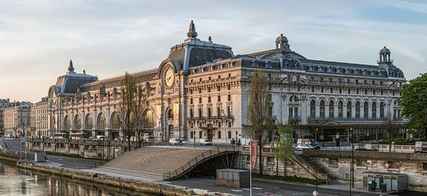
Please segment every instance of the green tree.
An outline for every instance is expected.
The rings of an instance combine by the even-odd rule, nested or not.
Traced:
[[[262,176],[263,172],[263,168],[262,159],[263,161],[262,153],[262,149],[264,145],[264,141],[269,137],[266,136],[271,136],[272,131],[274,127],[272,116],[272,104],[271,95],[268,89],[269,85],[265,76],[263,73],[257,70],[253,74],[251,78],[251,90],[249,100],[249,118],[251,125],[251,137],[256,140],[258,147],[258,156],[259,172]]]
[[[286,126],[280,125],[277,130],[278,137],[276,139],[276,144],[274,150],[275,155],[278,160],[283,161],[284,165],[284,176],[287,176],[287,170],[286,170],[288,162],[293,156],[294,151],[293,150],[293,131],[292,127],[288,125]]]
[[[410,119],[409,125],[410,127],[416,129],[420,131],[420,134],[423,139],[427,139],[427,79],[427,73],[424,73],[403,86],[401,93],[401,98],[400,103],[402,107],[402,115]]]

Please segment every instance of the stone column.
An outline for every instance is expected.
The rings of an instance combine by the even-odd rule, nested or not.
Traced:
[[[354,119],[355,119],[356,115],[356,106],[355,108],[356,104],[356,101],[355,100],[351,100],[351,104],[352,108],[351,113],[351,118]]]
[[[316,101],[315,106],[316,110],[315,108],[315,113],[316,119],[319,119],[320,117],[320,100],[318,97],[314,100]]]

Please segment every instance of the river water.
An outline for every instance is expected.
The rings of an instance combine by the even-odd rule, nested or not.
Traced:
[[[13,164],[4,162],[0,160],[0,196],[120,196],[139,195],[150,196],[147,194],[135,193],[106,186],[85,182],[81,182],[66,178],[57,176],[31,172],[29,171],[16,168]]]

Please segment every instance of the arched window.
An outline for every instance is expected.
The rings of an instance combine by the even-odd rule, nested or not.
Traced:
[[[91,115],[89,114],[87,114],[85,118],[85,129],[93,129],[93,119]]]
[[[315,100],[311,100],[310,105],[310,116],[311,118],[315,118],[316,112]]]
[[[63,126],[64,130],[70,130],[71,128],[70,124],[70,120],[68,116],[66,115],[63,120]]]
[[[97,121],[97,128],[98,130],[102,130],[106,128],[106,119],[104,115],[102,114],[104,113],[100,113],[98,116]]]
[[[334,101],[332,100],[330,100],[329,105],[329,118],[334,118],[335,117],[334,108],[335,110],[334,105]]]
[[[338,116],[339,118],[343,118],[343,103],[344,102],[340,101],[338,103]]]
[[[326,101],[322,100],[320,102],[320,118],[323,119],[325,118],[325,102]]]
[[[382,102],[380,104],[380,118],[383,119],[384,119],[385,115],[385,104],[386,103]]]
[[[347,118],[350,119],[352,118],[352,105],[351,101],[348,101],[347,106]]]
[[[376,104],[377,106],[376,102],[373,102],[372,105],[372,119],[376,119],[377,117],[376,113],[377,115],[377,108]]]
[[[364,104],[364,119],[368,119],[369,117],[369,113],[368,102],[365,101]]]
[[[173,110],[171,109],[169,109],[167,114],[168,118],[168,119],[173,120],[174,116],[173,114]]]
[[[152,110],[147,110],[144,115],[144,127],[147,128],[154,128],[155,124],[154,115]]]
[[[355,113],[356,112],[355,116],[356,114],[356,119],[360,119],[360,110],[361,106],[359,101],[357,101],[356,104],[355,108],[356,106],[355,111],[356,109]]]
[[[76,130],[80,130],[81,128],[81,119],[79,115],[77,115],[79,114],[75,115],[73,122],[74,129]]]
[[[118,113],[117,112],[113,112],[112,116],[111,117],[111,128],[116,130],[120,129],[121,125],[121,121]]]

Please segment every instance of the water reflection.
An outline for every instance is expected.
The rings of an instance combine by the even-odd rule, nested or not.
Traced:
[[[56,176],[30,172],[25,170],[17,169],[14,165],[5,163],[0,161],[0,196],[12,195],[15,196],[84,196],[124,196],[141,195],[141,194],[101,185],[78,181],[67,178]]]

